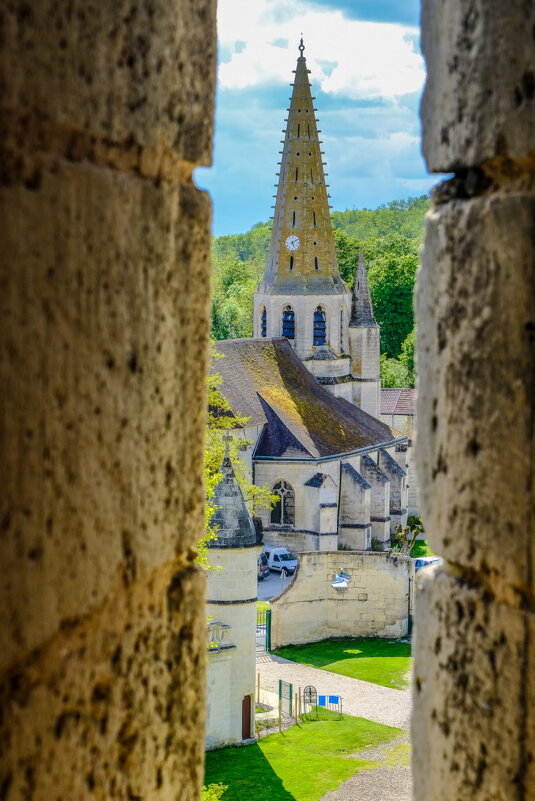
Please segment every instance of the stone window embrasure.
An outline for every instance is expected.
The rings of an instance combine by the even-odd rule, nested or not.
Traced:
[[[295,497],[293,489],[287,482],[281,480],[274,485],[271,492],[279,497],[271,512],[271,524],[291,525],[295,525]]]
[[[326,345],[326,315],[325,310],[318,306],[314,312],[313,327],[313,343],[315,346]]]
[[[267,335],[267,312],[265,307],[262,308],[261,319],[261,336],[265,338]]]
[[[286,306],[283,311],[282,320],[282,336],[283,336],[289,339],[295,339],[295,312],[291,306]]]

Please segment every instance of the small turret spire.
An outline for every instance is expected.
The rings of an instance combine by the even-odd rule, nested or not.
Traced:
[[[376,327],[377,325],[374,317],[363,250],[361,248],[355,275],[352,293],[351,315],[349,327]]]
[[[214,492],[213,502],[215,509],[211,522],[216,530],[216,539],[207,542],[208,548],[238,548],[256,546],[257,538],[255,528],[250,514],[246,506],[230,457],[229,444],[232,438],[229,432],[223,435],[225,451],[220,470],[222,477]]]

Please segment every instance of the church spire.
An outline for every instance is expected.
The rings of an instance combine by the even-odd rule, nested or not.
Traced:
[[[377,325],[374,317],[373,310],[369,288],[364,255],[361,248],[360,252],[353,285],[351,307],[351,314],[349,327],[376,327]]]
[[[301,37],[293,88],[281,154],[280,168],[274,212],[271,243],[264,278],[258,290],[270,293],[282,293],[339,294],[347,291],[339,273],[330,215],[321,146],[313,102],[304,53],[305,46]]]

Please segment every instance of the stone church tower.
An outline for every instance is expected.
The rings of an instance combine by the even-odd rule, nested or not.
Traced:
[[[357,269],[357,295],[353,294],[340,276],[330,216],[322,150],[305,59],[301,40],[281,159],[270,248],[264,275],[254,296],[254,336],[262,338],[286,337],[309,370],[332,393],[358,405],[376,418],[379,413],[379,329],[373,318],[363,259]]]

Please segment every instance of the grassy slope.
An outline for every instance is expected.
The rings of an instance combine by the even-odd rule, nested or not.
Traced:
[[[279,649],[274,653],[287,659],[333,672],[342,675],[367,681],[395,689],[404,689],[408,683],[408,674],[411,658],[411,648],[410,643],[397,640],[388,640],[368,638],[353,638],[351,639],[327,640],[321,642],[304,645],[288,646]]]
[[[295,726],[281,734],[269,735],[253,745],[237,748],[228,748],[207,753],[205,784],[220,782],[229,786],[221,801],[245,801],[250,798],[256,801],[318,801],[327,792],[363,768],[379,767],[379,763],[365,762],[350,757],[362,748],[388,742],[401,734],[400,730],[359,718],[345,716],[341,721],[316,721],[304,723],[299,727]]]

